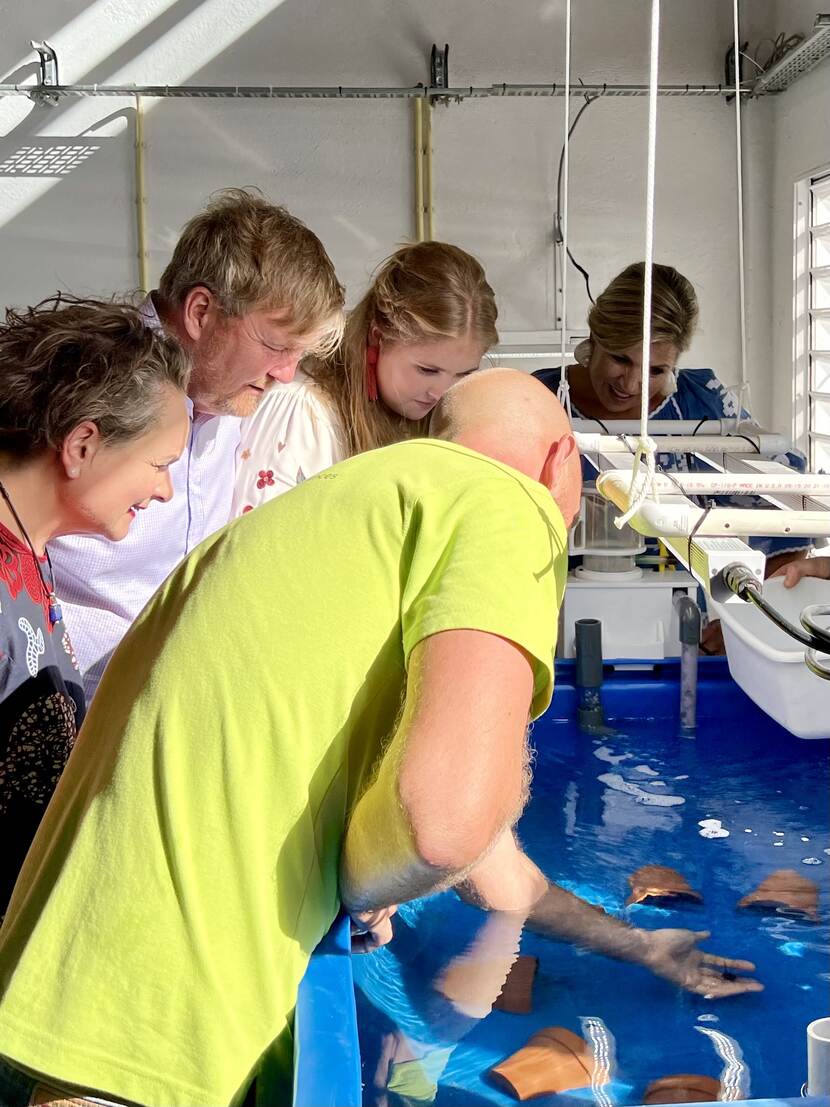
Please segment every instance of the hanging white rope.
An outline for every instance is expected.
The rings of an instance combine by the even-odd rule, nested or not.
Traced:
[[[561,357],[560,362],[561,368],[558,398],[571,420],[571,406],[567,370],[567,296],[569,164],[570,101],[571,67],[571,0],[566,0],[565,27],[565,78],[564,101],[564,132],[562,194],[562,216],[560,230],[561,238],[560,251],[561,302],[560,348]]]
[[[629,509],[614,521],[620,530],[640,508],[651,490],[655,469],[656,443],[648,436],[651,323],[656,147],[657,112],[657,87],[659,55],[659,0],[652,0],[651,21],[649,99],[647,167],[644,288],[640,432],[635,454],[629,491]]]
[[[739,0],[733,0],[734,61],[736,148],[737,196],[738,262],[739,286],[740,346],[741,372],[737,406],[737,420],[740,421],[742,409],[750,410],[749,382],[747,369],[744,237],[743,197],[741,99],[740,64]]]

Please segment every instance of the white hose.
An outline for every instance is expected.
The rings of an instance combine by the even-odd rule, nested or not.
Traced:
[[[562,209],[560,258],[561,282],[561,323],[560,336],[561,368],[558,398],[562,404],[569,419],[571,418],[571,406],[567,373],[567,293],[569,161],[570,101],[571,56],[571,0],[566,0],[565,29],[565,65],[563,175],[562,184]]]
[[[636,514],[650,492],[655,469],[656,444],[648,435],[652,284],[654,225],[654,199],[655,185],[657,110],[657,88],[659,57],[659,23],[660,9],[659,0],[652,0],[651,18],[649,101],[646,206],[645,261],[644,283],[640,434],[636,450],[630,489],[630,505],[625,514],[615,519],[615,526],[620,529]]]

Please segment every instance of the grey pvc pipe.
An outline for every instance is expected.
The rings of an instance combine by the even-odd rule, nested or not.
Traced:
[[[602,683],[602,664],[601,621],[594,618],[586,618],[575,621],[575,642],[576,664],[575,682],[578,688],[598,689]]]
[[[692,731],[696,726],[698,655],[701,625],[701,614],[697,603],[685,594],[677,594],[674,600],[674,605],[678,614],[681,651],[680,723],[683,731]]]
[[[698,646],[700,641],[701,619],[700,609],[695,601],[686,594],[680,594],[675,597],[674,604],[678,614],[679,624],[679,636],[681,644]]]
[[[591,618],[576,620],[575,627],[575,645],[576,661],[575,682],[578,692],[577,720],[580,729],[592,734],[607,733],[600,695],[602,680],[602,664],[601,621]]]

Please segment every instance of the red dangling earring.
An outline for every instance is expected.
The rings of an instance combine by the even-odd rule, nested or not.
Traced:
[[[377,367],[379,355],[379,347],[367,344],[366,357],[367,395],[370,402],[376,402],[378,399]]]

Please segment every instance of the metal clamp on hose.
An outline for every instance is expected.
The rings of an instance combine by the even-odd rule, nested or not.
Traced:
[[[808,631],[825,642],[824,652],[830,652],[830,634],[827,629],[819,626],[815,621],[817,617],[830,617],[830,605],[815,604],[807,606],[802,612],[800,618],[803,627]],[[816,675],[830,681],[830,657],[820,657],[816,649],[808,649],[805,654],[805,662],[810,670]]]
[[[733,563],[722,570],[722,579],[725,586],[736,595],[747,602],[751,602],[750,592],[760,597],[762,593],[762,584],[746,565],[740,563]]]
[[[825,627],[817,625],[816,618],[821,617],[826,618],[830,617],[830,605],[814,604],[804,608],[800,616],[800,620],[804,629],[824,643],[824,652],[830,652],[830,631]]]
[[[805,663],[812,672],[823,679],[830,680],[830,658],[822,657],[813,649],[808,649],[805,653]]]

